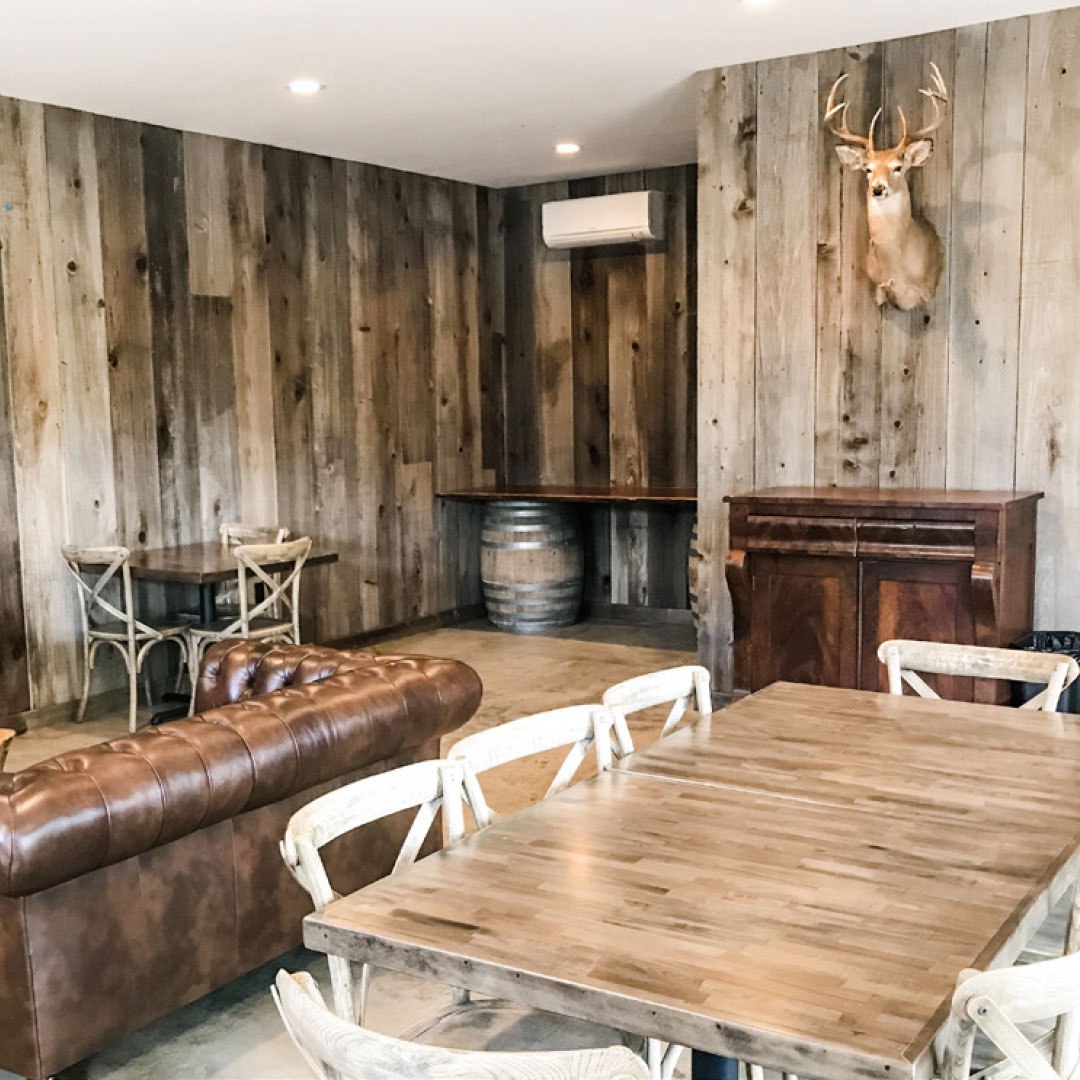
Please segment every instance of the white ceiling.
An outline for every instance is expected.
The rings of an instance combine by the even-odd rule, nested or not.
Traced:
[[[905,35],[1064,6],[1038,0],[774,0],[762,6],[724,0],[7,0],[0,21],[0,94],[498,186],[695,160],[694,100],[689,77],[704,68]],[[290,78],[311,75],[327,85],[315,99],[296,98],[284,88]],[[574,159],[557,159],[551,148],[561,138],[580,142],[584,150]]]

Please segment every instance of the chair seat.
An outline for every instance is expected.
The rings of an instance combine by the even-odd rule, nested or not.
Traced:
[[[284,633],[291,634],[293,629],[292,622],[262,617],[250,620],[248,638],[255,638]],[[208,624],[200,624],[188,627],[190,633],[195,637],[210,638],[220,637],[230,627],[236,622],[235,618],[221,617]],[[236,637],[244,636],[238,627],[235,632]]]
[[[89,637],[117,641],[126,641],[128,637],[127,623],[117,620],[89,626]],[[188,626],[178,619],[139,619],[143,624],[150,627],[158,635],[165,637],[180,636],[187,632]],[[142,642],[152,639],[152,635],[136,629],[135,640]]]
[[[644,1040],[614,1028],[526,1007],[513,1002],[494,999],[479,999],[457,1006],[445,1014],[398,1037],[407,1041],[449,1049],[473,1051],[524,1052],[577,1050],[626,1045],[639,1055],[644,1050]]]

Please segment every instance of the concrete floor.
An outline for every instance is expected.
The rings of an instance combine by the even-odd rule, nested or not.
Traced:
[[[636,674],[694,661],[692,632],[689,628],[592,622],[550,636],[526,637],[500,633],[483,622],[391,640],[376,647],[378,653],[409,652],[454,657],[472,665],[484,681],[484,700],[475,718],[444,742],[444,750],[465,735],[525,714],[575,703],[598,701],[605,687]],[[309,969],[328,994],[329,978],[324,957],[298,949],[155,1023],[61,1074],[60,1080],[301,1080],[311,1074],[283,1031],[268,992],[276,969]],[[374,1030],[397,1035],[450,1007],[450,995],[446,987],[388,972],[379,972],[371,989],[369,1021]],[[11,771],[67,750],[112,738],[126,731],[126,715],[106,715],[79,726],[62,724],[33,729],[15,740],[6,766]],[[485,788],[493,808],[506,815],[540,798],[559,764],[558,755],[538,755],[485,776]],[[655,710],[634,719],[634,741],[641,746],[655,738],[665,710]],[[0,1070],[0,1080],[15,1080],[12,1074]]]

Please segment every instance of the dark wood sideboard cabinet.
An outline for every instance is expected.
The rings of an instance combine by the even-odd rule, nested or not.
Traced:
[[[777,680],[887,690],[887,678],[875,652],[882,640],[899,637],[994,646],[1006,645],[1032,627],[1037,503],[1042,493],[910,490],[775,488],[726,498],[730,505],[730,543],[726,572],[734,609],[734,676],[736,691],[755,691]],[[1009,692],[1007,683],[939,678],[935,685],[942,696],[963,700],[1000,701]]]

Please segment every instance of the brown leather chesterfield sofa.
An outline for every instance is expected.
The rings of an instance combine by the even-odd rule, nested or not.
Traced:
[[[462,725],[479,705],[482,684],[473,669],[451,660],[226,641],[209,650],[201,668],[194,717],[60,756],[14,774],[0,774],[0,1068],[40,1080],[297,945],[310,900],[285,869],[277,848],[290,815],[314,797],[363,776],[438,755],[440,736]],[[409,822],[396,820],[343,837],[327,850],[335,874],[350,891],[388,873]]]

